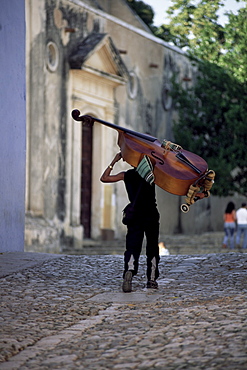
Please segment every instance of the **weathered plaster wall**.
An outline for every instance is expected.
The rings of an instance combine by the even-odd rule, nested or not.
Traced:
[[[25,206],[24,202],[25,194],[25,127],[26,123],[25,102],[25,24],[25,0],[1,0],[0,23],[0,43],[1,47],[0,60],[0,125],[1,129],[0,140],[0,171],[1,175],[0,182],[0,252],[24,251],[24,238]]]

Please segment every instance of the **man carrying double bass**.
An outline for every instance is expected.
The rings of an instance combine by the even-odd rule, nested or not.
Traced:
[[[157,185],[164,190],[172,194],[179,195],[186,195],[186,204],[182,204],[181,209],[185,213],[189,211],[189,207],[198,200],[210,196],[210,190],[214,182],[215,172],[208,169],[207,161],[195,154],[183,149],[181,146],[165,140],[161,143],[157,138],[130,130],[88,115],[80,116],[80,112],[77,108],[72,111],[72,116],[74,120],[90,124],[97,122],[117,130],[119,134],[118,137],[118,144],[122,152],[117,154],[101,176],[101,182],[113,182],[124,181],[130,202],[135,205],[135,215],[133,220],[127,223],[126,248],[124,259],[124,273],[123,292],[130,292],[132,288],[132,277],[137,274],[139,257],[141,252],[144,235],[146,235],[147,277],[147,288],[158,288],[157,280],[159,273],[158,269],[159,257],[158,239],[159,231],[159,214],[156,204],[154,179]],[[119,173],[115,175],[111,175],[112,168],[122,157],[135,168],[128,171]],[[152,172],[148,172],[143,175],[142,168],[143,160],[147,162]],[[132,209],[130,205],[128,209]]]
[[[123,283],[122,288],[124,292],[132,292],[132,278],[138,273],[139,258],[141,253],[144,236],[146,236],[147,278],[147,288],[157,289],[158,287],[157,279],[159,275],[158,265],[160,260],[158,243],[159,241],[159,220],[160,216],[157,208],[154,183],[150,183],[141,177],[135,168],[120,172],[114,175],[111,174],[114,166],[122,157],[121,152],[116,154],[111,163],[104,171],[100,179],[104,183],[112,183],[120,181],[124,181],[129,200],[134,206],[135,211],[133,219],[127,223],[126,248],[124,255],[124,264]]]

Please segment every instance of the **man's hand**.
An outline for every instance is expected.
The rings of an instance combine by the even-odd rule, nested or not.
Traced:
[[[112,166],[120,160],[122,159],[122,155],[120,151],[119,153],[117,153],[112,161],[111,166],[112,164]]]

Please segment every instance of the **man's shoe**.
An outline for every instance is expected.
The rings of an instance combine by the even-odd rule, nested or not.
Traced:
[[[132,290],[132,273],[131,271],[127,271],[124,276],[124,279],[122,287],[124,293],[125,292],[131,292]]]
[[[158,285],[157,281],[151,280],[150,279],[147,283],[147,288],[156,289],[158,289]]]

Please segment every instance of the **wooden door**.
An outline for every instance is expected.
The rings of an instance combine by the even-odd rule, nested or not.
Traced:
[[[84,228],[84,238],[91,238],[91,218],[92,184],[92,142],[93,142],[92,138],[93,128],[91,124],[82,124],[82,147],[81,170],[81,223]]]

